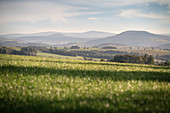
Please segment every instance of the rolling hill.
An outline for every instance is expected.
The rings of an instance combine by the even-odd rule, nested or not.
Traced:
[[[170,49],[170,43],[162,45],[161,45],[155,48],[166,49]]]
[[[53,35],[45,36],[28,36],[17,38],[17,40],[28,42],[39,42],[43,43],[56,44],[60,44],[58,45],[62,44],[65,44],[73,42],[81,43],[84,42],[91,40],[92,39],[82,38],[77,38],[66,36],[62,34],[51,34]]]
[[[54,32],[48,31],[50,32],[44,32],[34,33],[26,34],[18,33],[10,34],[0,35],[0,37],[3,37],[11,39],[16,39],[20,37],[34,36],[47,36],[58,33],[59,32]]]
[[[0,42],[8,41],[12,40],[7,38],[2,37],[0,37]]]
[[[88,32],[78,33],[65,33],[66,36],[69,36],[79,38],[92,38],[90,39],[97,38],[104,38],[109,36],[113,36],[116,34],[112,33],[97,31],[86,31]]]
[[[89,32],[77,33],[69,33],[49,32],[44,32],[28,34],[14,34],[0,35],[0,39],[4,41],[12,40],[18,42],[31,43],[52,44],[58,46],[69,46],[70,44],[86,46],[92,47],[90,46],[99,46],[103,44],[106,45],[110,44],[117,45],[133,46],[144,47],[155,47],[165,49],[170,49],[169,45],[170,43],[170,36],[159,35],[147,32],[148,31],[126,31],[116,35],[111,33],[95,31],[87,31]]]
[[[104,38],[109,36],[113,36],[115,34],[105,32],[93,31],[87,31],[89,32],[77,33],[69,33],[53,32],[43,32],[28,34],[18,34],[20,33],[12,34],[0,35],[0,38],[6,38],[11,39],[16,41],[25,42],[38,43],[42,43],[55,44],[60,45],[72,43],[84,43],[91,40],[95,40],[100,38]]]
[[[169,36],[165,36],[153,34],[145,31],[127,31],[123,32],[114,36],[109,37],[95,40],[86,42],[86,44],[91,45],[99,45],[105,43],[112,43],[123,44],[128,46],[132,46],[147,47],[154,47],[170,43],[170,38]]]
[[[123,45],[123,47],[127,45],[122,44],[110,43],[105,43],[101,44],[94,47],[100,48],[109,46],[114,47],[122,47]]]

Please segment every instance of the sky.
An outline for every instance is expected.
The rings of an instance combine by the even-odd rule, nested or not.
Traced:
[[[147,31],[158,34],[170,34],[170,0],[0,0],[0,34],[19,33],[31,33],[48,31],[65,32],[83,32],[92,30],[108,32],[115,33],[119,33],[128,30],[134,30]]]

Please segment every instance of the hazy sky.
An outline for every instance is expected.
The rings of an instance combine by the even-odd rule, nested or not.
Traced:
[[[72,32],[81,32],[90,30],[94,30],[105,31],[115,33],[119,33],[126,30],[143,30],[148,31],[153,33],[166,34],[170,34],[170,0],[0,0],[0,34],[13,33],[26,33],[46,31]]]

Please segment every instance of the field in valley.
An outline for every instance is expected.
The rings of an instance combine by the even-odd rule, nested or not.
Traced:
[[[44,57],[52,57],[62,59],[70,59],[83,60],[83,57],[79,56],[73,57],[75,56],[68,56],[55,54],[48,53],[40,52],[40,50],[37,54],[37,56]]]
[[[156,113],[160,112],[162,113],[166,113],[170,112],[170,67],[148,65],[121,63],[107,62],[89,61],[70,59],[63,59],[43,57],[24,56],[0,54],[0,113],[58,113],[62,112],[63,113],[67,112],[72,113],[84,113],[107,112],[105,113],[114,112],[128,112],[132,113],[141,112]]]

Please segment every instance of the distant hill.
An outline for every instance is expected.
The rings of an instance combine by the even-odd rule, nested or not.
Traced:
[[[109,46],[114,47],[116,47],[127,46],[123,44],[110,43],[103,43],[105,44],[101,44],[94,47],[96,47],[100,48]]]
[[[4,38],[11,39],[16,41],[20,41],[36,43],[44,43],[53,44],[57,44],[62,45],[60,44],[77,43],[83,43],[87,41],[93,40],[101,38],[103,38],[114,35],[115,34],[105,32],[93,31],[87,31],[89,32],[79,33],[69,33],[53,32],[44,32],[28,34],[19,34],[21,33],[12,34],[0,35],[0,38]]]
[[[62,34],[66,36],[77,38],[94,38],[92,39],[97,38],[104,38],[109,36],[113,36],[116,34],[112,33],[97,31],[90,31],[79,33],[70,33],[56,32],[48,31],[50,32],[44,32],[34,33],[26,34],[18,33],[12,34],[0,35],[0,37],[5,37],[11,39],[15,39],[20,37],[31,36],[47,36],[55,34]]]
[[[170,38],[169,36],[165,36],[153,34],[145,31],[127,31],[123,32],[114,36],[109,37],[95,40],[86,42],[86,44],[91,45],[98,45],[106,43],[114,43],[123,44],[128,46],[132,46],[149,47],[154,47],[159,46],[161,45],[170,43]]]
[[[116,34],[112,33],[97,31],[86,31],[88,32],[78,33],[65,33],[66,36],[69,36],[79,38],[104,38],[109,36],[113,36]]]
[[[47,36],[58,33],[59,32],[40,32],[38,33],[34,33],[26,34],[18,33],[12,34],[0,35],[0,37],[3,37],[11,39],[16,39],[20,37],[31,36]]]
[[[162,45],[156,47],[156,48],[165,49],[170,49],[170,43]]]
[[[2,37],[0,37],[0,42],[8,41],[12,39],[10,39]]]
[[[14,34],[0,35],[0,40],[1,42],[8,41],[15,41],[18,43],[33,43],[48,44],[46,45],[52,44],[58,46],[68,46],[77,44],[77,45],[93,47],[91,46],[104,46],[111,45],[116,47],[119,46],[127,46],[150,47],[157,47],[169,49],[170,40],[170,36],[159,35],[147,32],[148,31],[126,31],[116,35],[111,33],[95,31],[87,31],[89,32],[79,33],[70,33],[50,32],[44,32],[28,34]],[[2,44],[5,45],[5,43]]]
[[[55,46],[62,47],[66,47],[77,46],[82,47],[86,47],[88,46],[83,43],[70,42],[72,43],[65,44],[53,45]]]
[[[73,42],[81,43],[84,42],[91,40],[92,39],[89,39],[85,38],[87,39],[83,38],[77,38],[66,36],[62,34],[51,34],[53,35],[45,36],[26,36],[18,38],[16,39],[18,40],[28,42],[38,42],[52,44],[67,44]]]
[[[161,34],[159,35],[170,36],[170,34]]]

